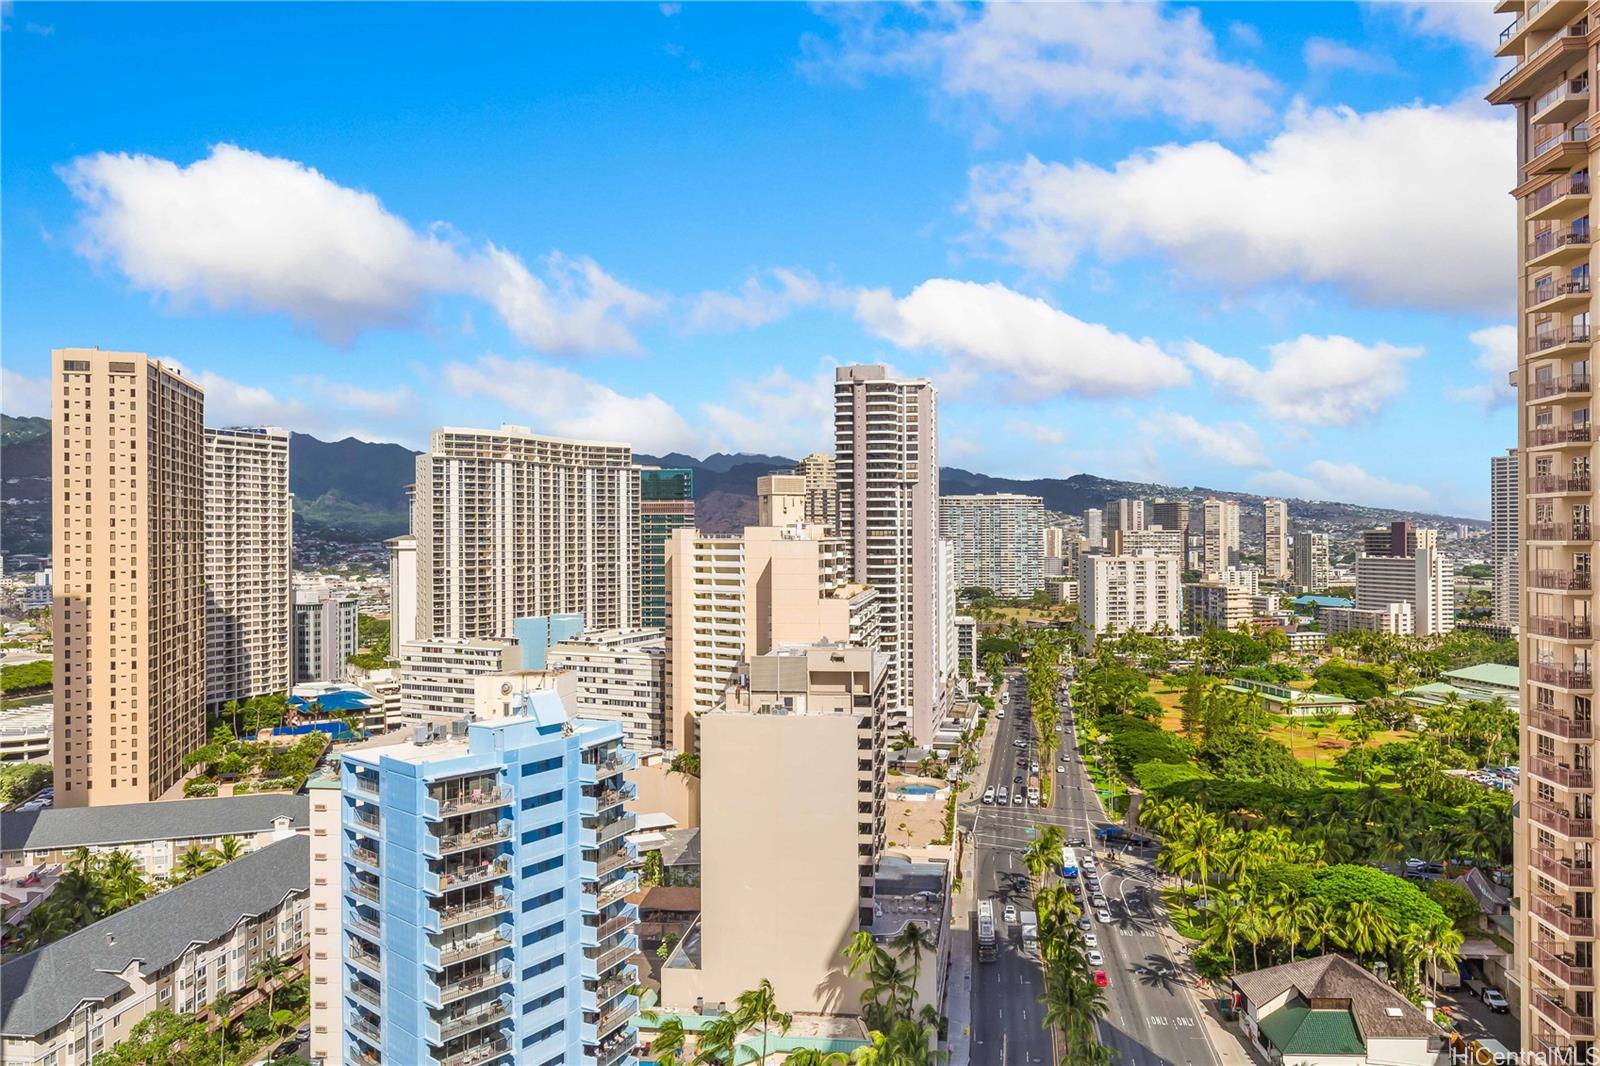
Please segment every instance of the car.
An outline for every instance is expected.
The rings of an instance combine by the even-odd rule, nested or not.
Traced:
[[[1102,970],[1096,970],[1093,976],[1095,985],[1099,987],[1108,987],[1109,981],[1107,974]]]
[[[995,790],[993,786],[989,786],[985,791],[982,798],[982,803],[992,805],[995,799]]]
[[[1013,805],[1022,805],[1024,801],[1023,794],[1019,791],[1013,795]]]
[[[273,1051],[268,1060],[275,1060],[289,1057],[296,1054],[299,1046],[299,1042],[294,1040],[288,1040],[278,1045]]]
[[[1068,768],[1066,762],[1061,762],[1057,764],[1056,771],[1059,774],[1066,773]]]
[[[297,1042],[308,1042],[311,1034],[311,1025],[308,1023],[300,1026],[295,1032],[294,1036]]]
[[[1024,778],[1020,775],[1016,775],[1013,779],[1014,783],[1019,783],[1023,782]]]
[[[1088,930],[1092,928],[1092,924],[1090,920],[1086,915],[1079,918],[1077,923],[1082,930]]]
[[[1014,739],[1014,746],[1021,748],[1026,747],[1027,743],[1024,739],[1020,738]]]
[[[1086,946],[1090,948],[1094,948],[1098,947],[1098,938],[1096,934],[1092,932],[1086,932],[1083,936],[1083,940]]]
[[[996,717],[999,719],[1004,719],[1006,716],[1006,712],[1004,708],[1000,708],[996,713]]]
[[[1096,920],[1102,924],[1109,924],[1112,920],[1110,913],[1107,909],[1101,908],[1096,911]]]
[[[1035,760],[1030,763],[1030,772],[1036,774],[1040,772],[1040,766],[1039,761]]]
[[[1080,861],[1080,866],[1084,869],[1092,871],[1096,868],[1095,862],[1092,855],[1085,854]]]
[[[1091,950],[1086,953],[1086,958],[1089,965],[1095,967],[1099,967],[1103,965],[1104,959],[1102,953],[1097,950]]]
[[[1086,846],[1086,841],[1080,837],[1073,837],[1066,842],[1067,846],[1077,848]]]
[[[1096,891],[1092,897],[1092,902],[1095,907],[1102,909],[1108,907],[1108,902],[1105,896]]]
[[[1018,913],[1014,904],[1008,903],[1004,905],[1003,918],[1006,923],[1011,924],[1016,922],[1018,917]]]
[[[1495,1013],[1509,1013],[1509,1004],[1506,998],[1498,989],[1486,985],[1481,992],[1480,997],[1485,1005],[1491,1011]]]

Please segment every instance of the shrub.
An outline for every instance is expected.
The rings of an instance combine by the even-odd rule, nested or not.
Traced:
[[[216,782],[204,777],[199,777],[187,781],[184,786],[184,795],[189,798],[208,797],[215,797],[218,792],[218,786]]]

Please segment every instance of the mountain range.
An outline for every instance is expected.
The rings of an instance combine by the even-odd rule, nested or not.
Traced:
[[[414,481],[414,451],[397,444],[367,442],[351,438],[329,443],[304,433],[293,433],[290,440],[291,490],[295,495],[296,533],[333,541],[368,543],[401,534],[409,527],[405,487]],[[4,483],[4,522],[0,535],[7,556],[50,552],[50,423],[47,418],[0,416],[0,478]],[[945,466],[940,474],[943,495],[1007,492],[1041,496],[1047,510],[1074,515],[1120,497],[1200,500],[1213,494],[1239,500],[1242,512],[1260,514],[1262,496],[1217,488],[1137,483],[1078,473],[1066,478],[1011,479]],[[640,464],[687,468],[694,471],[697,525],[707,532],[734,532],[756,519],[755,482],[763,474],[791,469],[795,460],[776,455],[715,453],[700,460],[677,452],[659,456],[635,453]],[[1488,526],[1481,520],[1336,502],[1290,499],[1290,509],[1296,523],[1331,529],[1356,529],[1402,517],[1430,524]]]

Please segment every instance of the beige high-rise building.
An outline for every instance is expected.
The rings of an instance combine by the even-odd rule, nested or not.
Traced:
[[[855,365],[836,369],[835,398],[836,464],[840,534],[849,545],[854,580],[878,589],[882,648],[890,657],[888,696],[891,717],[920,744],[929,744],[953,689],[953,678],[938,675],[939,647],[950,642],[935,630],[948,615],[937,608],[939,464],[937,450],[937,393],[928,379],[893,379],[882,365]]]
[[[289,433],[277,427],[205,429],[205,572],[207,704],[210,708],[264,694],[287,692],[291,685],[292,496],[289,490]]]
[[[757,499],[758,513],[757,526],[784,526],[807,522],[807,491],[805,478],[798,474],[769,474],[757,478]]]
[[[1203,502],[1202,550],[1201,569],[1206,576],[1220,575],[1227,567],[1238,565],[1240,548],[1240,510],[1237,501],[1208,498]]]
[[[1332,581],[1332,573],[1328,534],[1301,529],[1293,535],[1293,582],[1308,593],[1320,593],[1326,591]]]
[[[1115,500],[1107,501],[1103,512],[1105,533],[1108,541],[1111,533],[1118,531],[1131,532],[1145,529],[1147,525],[1147,512],[1145,500],[1140,499],[1120,498]]]
[[[1138,555],[1085,555],[1079,560],[1079,616],[1083,624],[1096,633],[1134,630],[1149,632],[1160,630],[1176,633],[1179,628],[1182,606],[1181,563],[1175,559],[1147,553]]]
[[[1391,603],[1405,602],[1411,605],[1414,636],[1434,635],[1449,632],[1454,629],[1454,568],[1437,548],[1423,547],[1411,555],[1360,555],[1355,562],[1356,607],[1365,610],[1383,610]]]
[[[664,705],[664,638],[660,629],[590,631],[553,645],[546,654],[549,671],[571,671],[577,677],[570,705],[575,716],[588,719],[621,721],[625,746],[638,751],[659,750],[665,746]]]
[[[877,591],[849,580],[844,541],[826,535],[821,525],[748,526],[741,537],[704,535],[695,530],[674,530],[666,549],[667,598],[665,635],[666,747],[682,751],[695,748],[693,717],[718,706],[746,660],[784,643],[809,643],[823,639],[877,647],[880,637]]]
[[[823,453],[811,453],[796,463],[794,473],[804,477],[806,489],[806,512],[805,519],[808,523],[824,525],[831,533],[837,531],[838,511],[838,490],[836,482],[836,466],[834,456]]]
[[[418,456],[411,530],[416,539],[418,639],[511,637],[514,619],[569,612],[581,613],[589,629],[623,628],[637,623],[639,571],[635,536],[639,512],[639,482],[629,445],[545,437],[509,424],[496,430],[445,428],[434,430],[428,452]]]
[[[58,675],[54,689],[55,805],[61,807],[147,802],[158,798],[183,775],[182,758],[205,743],[206,653],[203,391],[175,369],[143,354],[64,348],[52,352],[53,636]]]
[[[701,916],[662,969],[662,1002],[670,1009],[691,1008],[699,1001],[732,1003],[740,992],[766,978],[772,982],[781,1010],[854,1014],[858,996],[844,993],[841,952],[856,931],[874,926],[874,879],[886,834],[886,656],[871,649],[823,644],[785,646],[748,660],[748,686],[731,689],[726,700],[700,718],[701,784]]]
[[[1490,563],[1492,571],[1494,621],[1500,625],[1513,626],[1520,623],[1520,489],[1518,451],[1513,447],[1504,455],[1491,456],[1491,512]]]
[[[1266,576],[1275,581],[1286,580],[1290,572],[1289,537],[1289,513],[1287,503],[1283,500],[1268,498],[1263,501],[1264,568]]]
[[[1515,64],[1487,96],[1492,103],[1515,105],[1515,234],[1518,361],[1510,379],[1517,391],[1521,545],[1521,701],[1523,728],[1512,868],[1518,876],[1512,987],[1506,990],[1521,1020],[1521,1048],[1551,1061],[1586,1061],[1595,1048],[1596,1019],[1594,854],[1595,850],[1593,562],[1594,461],[1591,308],[1591,110],[1595,20],[1588,4],[1574,0],[1507,0],[1495,7],[1511,20],[1494,51]]]
[[[417,583],[416,540],[411,534],[405,534],[386,541],[390,554],[389,566],[390,584],[390,656],[396,658],[402,645],[417,638]]]
[[[1241,624],[1249,622],[1253,615],[1251,607],[1252,595],[1249,589],[1241,585],[1218,580],[1206,580],[1184,587],[1186,621],[1191,631],[1198,633],[1213,629],[1236,631]]]
[[[1169,530],[1174,530],[1187,535],[1189,527],[1189,505],[1187,501],[1158,498],[1148,505],[1149,524]]]

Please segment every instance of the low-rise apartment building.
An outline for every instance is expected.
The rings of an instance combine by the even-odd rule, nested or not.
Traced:
[[[1206,580],[1184,587],[1187,623],[1192,632],[1202,632],[1213,629],[1232,631],[1249,622],[1253,616],[1251,595],[1247,588],[1217,580]]]
[[[400,715],[402,720],[413,724],[434,720],[458,718],[474,706],[476,678],[516,669],[520,663],[517,642],[503,639],[445,639],[414,641],[400,647],[401,694]]]
[[[548,653],[549,669],[571,671],[576,677],[573,712],[579,717],[622,722],[625,746],[638,751],[663,748],[665,741],[664,678],[665,666],[665,638],[660,629],[594,631],[555,645]]]

